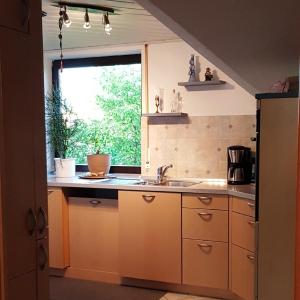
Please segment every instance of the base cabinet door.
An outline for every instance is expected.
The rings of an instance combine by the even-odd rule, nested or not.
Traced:
[[[232,291],[243,299],[248,300],[254,300],[254,282],[255,258],[253,253],[237,246],[232,245],[232,262],[231,260],[232,268],[231,272],[232,278],[231,286]]]
[[[119,228],[120,238],[120,270],[121,276],[149,280],[174,283],[181,283],[181,195],[173,193],[140,192],[124,191],[119,191],[119,198],[120,226]]]
[[[228,243],[197,240],[183,239],[183,284],[221,289],[227,290],[228,286]]]
[[[61,188],[48,187],[48,213],[49,235],[49,267],[59,269],[64,269],[70,265],[69,256],[69,219],[68,204],[63,192]]]
[[[118,203],[117,199],[86,198],[68,197],[69,204],[70,252],[70,267],[68,271],[71,276],[85,279],[84,275],[97,280],[105,281],[106,279],[115,277],[119,272],[119,263],[118,252],[119,248],[118,241],[118,228],[119,222]]]

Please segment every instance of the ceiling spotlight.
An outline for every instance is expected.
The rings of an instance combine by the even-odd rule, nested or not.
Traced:
[[[112,26],[110,24],[108,13],[108,12],[104,14],[103,17],[103,21],[104,27],[106,34],[110,35],[112,30]]]
[[[63,21],[66,27],[70,27],[72,22],[71,21],[69,18],[68,14],[67,16],[67,11],[66,6],[64,6],[63,19]]]
[[[85,24],[84,22],[83,28],[88,29],[92,28],[91,27],[88,13],[88,9],[86,8],[85,14],[84,16],[84,20]]]

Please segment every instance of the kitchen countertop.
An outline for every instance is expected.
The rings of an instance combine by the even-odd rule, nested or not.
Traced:
[[[65,178],[57,178],[53,175],[48,175],[48,186],[51,187],[85,188],[104,189],[130,190],[137,191],[169,192],[188,193],[221,194],[226,194],[247,199],[255,200],[255,185],[250,184],[246,185],[227,185],[226,180],[213,180],[194,178],[185,178],[179,180],[193,181],[198,183],[188,187],[165,186],[149,185],[136,185],[137,182],[141,181],[141,176],[129,174],[117,174],[116,178],[94,179],[80,179],[77,173],[77,177]]]

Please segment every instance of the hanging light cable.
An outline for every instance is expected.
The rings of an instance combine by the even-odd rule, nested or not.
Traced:
[[[89,16],[87,7],[85,12],[84,19],[84,23],[83,28],[88,29],[90,29],[91,28]]]
[[[63,21],[66,27],[70,27],[72,22],[71,21],[67,13],[67,9],[65,5],[64,7],[63,17]]]
[[[112,26],[110,24],[108,13],[107,11],[103,16],[103,19],[104,29],[106,33],[106,34],[110,35],[112,30]]]

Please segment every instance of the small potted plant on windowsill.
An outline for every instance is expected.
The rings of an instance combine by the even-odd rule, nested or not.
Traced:
[[[89,172],[90,172],[93,174],[101,175],[105,175],[108,173],[109,173],[111,161],[111,156],[108,154],[101,154],[99,149],[96,153],[97,154],[93,154],[87,155],[87,159]]]
[[[53,87],[51,91],[46,96],[46,125],[47,123],[46,131],[49,143],[52,147],[55,153],[55,158],[54,159],[55,163],[56,177],[71,177],[75,176],[75,158],[67,158],[67,150],[74,141],[72,139],[78,131],[80,121],[62,96],[61,91],[59,87]]]

